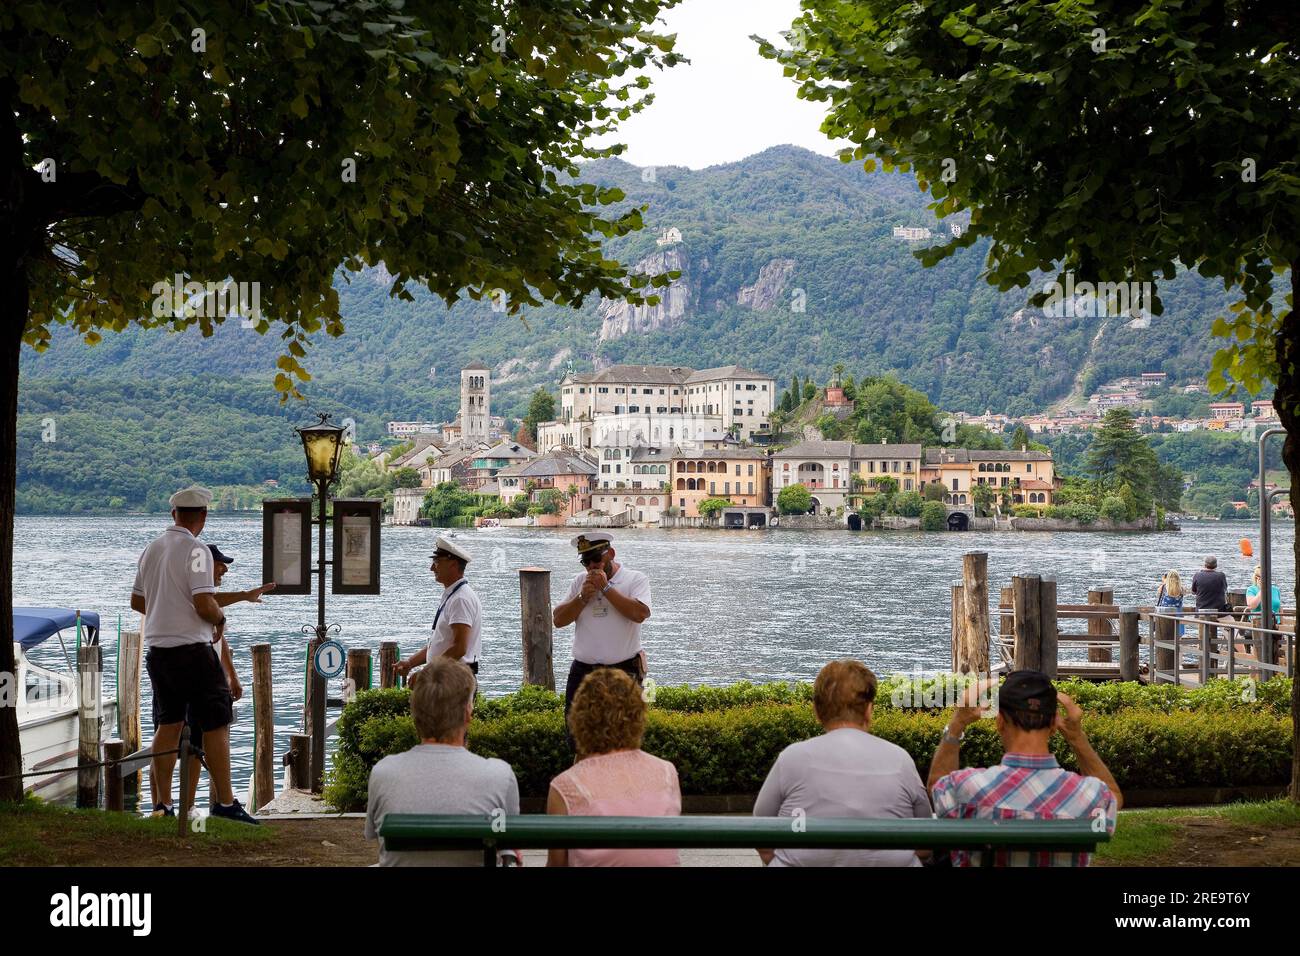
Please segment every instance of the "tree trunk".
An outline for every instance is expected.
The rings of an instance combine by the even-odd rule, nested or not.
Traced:
[[[1300,300],[1300,294],[1296,274],[1297,263],[1291,263],[1292,306],[1284,315],[1278,327],[1275,344],[1280,372],[1276,385],[1274,403],[1287,434],[1283,448],[1283,460],[1290,477],[1290,501],[1294,513],[1300,514],[1300,427],[1300,357],[1300,317],[1294,307]],[[1293,680],[1291,710],[1293,726],[1293,756],[1290,795],[1292,801],[1300,803],[1300,675],[1292,660]],[[1300,568],[1300,535],[1297,535],[1293,550],[1294,567]],[[1265,490],[1261,489],[1261,506],[1268,506]],[[1293,647],[1293,657],[1300,646],[1298,641]]]
[[[0,697],[6,684],[13,695],[24,692],[16,684],[13,621],[13,538],[15,505],[17,408],[19,356],[26,322],[28,299],[27,272],[11,248],[3,248],[13,240],[0,239],[0,330]],[[7,779],[22,772],[16,700],[0,702],[0,801],[17,801],[23,797],[22,779]]]
[[[0,111],[0,697],[23,692],[16,685],[13,622],[13,532],[15,503],[18,376],[19,358],[28,315],[29,295],[27,260],[36,232],[25,211],[23,147],[10,107],[11,98],[0,96],[5,108]],[[14,776],[22,772],[16,701],[0,700],[0,801],[18,801],[23,796],[23,781]]]

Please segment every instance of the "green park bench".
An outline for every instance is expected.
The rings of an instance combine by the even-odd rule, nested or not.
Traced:
[[[897,819],[803,818],[796,828],[791,817],[705,816],[650,817],[576,816],[532,814],[493,818],[477,815],[386,814],[379,830],[388,851],[483,850],[485,866],[496,866],[496,854],[500,849],[637,848],[812,848],[950,850],[1028,850],[1062,852],[1090,852],[1111,838],[1107,831],[1095,832],[1090,819],[1063,820]],[[985,851],[981,862],[991,866],[994,854]]]

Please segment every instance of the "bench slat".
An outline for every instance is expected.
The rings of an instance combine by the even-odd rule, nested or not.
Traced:
[[[1089,850],[1109,839],[1109,833],[1093,831],[1091,820],[982,820],[803,818],[796,828],[794,818],[729,816],[636,817],[520,815],[493,820],[487,816],[387,814],[379,830],[389,851],[472,849],[494,846],[522,849],[553,848],[837,848],[982,849],[988,847],[1069,851]]]

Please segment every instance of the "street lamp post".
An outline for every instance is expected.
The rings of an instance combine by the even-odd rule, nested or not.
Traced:
[[[325,758],[326,679],[315,670],[314,658],[317,648],[327,640],[329,632],[341,630],[337,624],[327,626],[325,621],[326,561],[326,524],[328,520],[328,487],[337,477],[345,429],[330,422],[328,414],[320,414],[319,422],[296,429],[302,441],[307,461],[309,479],[315,484],[318,501],[318,613],[316,626],[304,625],[302,631],[312,635],[308,648],[308,678],[304,714],[304,729],[311,737],[311,788],[313,793],[322,792]]]

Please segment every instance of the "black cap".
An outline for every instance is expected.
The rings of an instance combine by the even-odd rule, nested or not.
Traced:
[[[1032,670],[1020,670],[1009,673],[1000,688],[998,695],[998,709],[1008,709],[1044,715],[1051,717],[1055,715],[1057,707],[1057,693],[1050,680],[1044,673]]]
[[[224,564],[228,566],[233,564],[234,559],[226,555],[214,544],[208,544],[208,547],[214,560],[219,563]]]

